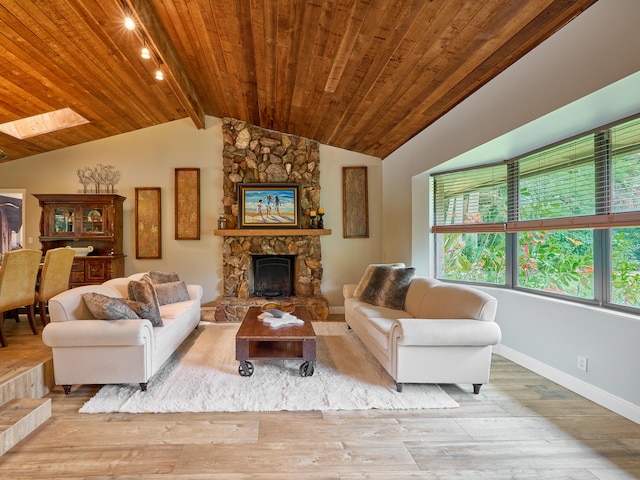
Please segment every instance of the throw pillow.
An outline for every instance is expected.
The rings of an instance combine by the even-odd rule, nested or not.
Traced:
[[[151,280],[151,282],[153,285],[180,281],[178,274],[174,272],[149,271],[147,274]]]
[[[160,327],[164,325],[160,313],[158,299],[153,285],[149,276],[145,274],[139,281],[129,281],[128,288],[129,298],[142,304],[138,314],[142,318],[149,319],[154,327]]]
[[[374,267],[368,282],[363,292],[359,298],[363,301],[374,305],[397,309],[402,309],[404,305],[404,301],[411,281],[415,274],[415,268],[411,267],[402,268],[386,266],[378,266]]]
[[[170,282],[154,285],[158,300],[160,306],[173,303],[190,300],[188,289],[184,281],[179,281],[177,282]]]
[[[396,268],[399,267],[405,267],[405,263],[392,263],[390,264],[372,264],[368,266],[363,275],[354,292],[354,297],[359,298],[364,290],[370,279],[372,273],[375,267],[380,266],[388,266]]]
[[[130,319],[135,319],[140,318],[134,309],[134,303],[126,299],[110,297],[96,293],[83,293],[82,298],[95,319],[107,320]]]

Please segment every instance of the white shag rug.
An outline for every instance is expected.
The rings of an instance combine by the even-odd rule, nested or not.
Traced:
[[[147,392],[142,392],[138,384],[106,385],[80,409],[81,413],[152,413],[261,411],[405,409],[455,408],[459,405],[435,384],[406,384],[402,393],[397,392],[394,381],[343,322],[317,322],[313,324],[317,335],[317,358],[314,375],[302,378],[298,371],[303,360],[284,360],[254,361],[254,374],[249,377],[240,377],[235,356],[235,336],[240,324],[202,323],[149,382]]]

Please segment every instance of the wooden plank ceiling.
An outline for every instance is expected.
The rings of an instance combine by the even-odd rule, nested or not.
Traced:
[[[237,118],[263,127],[307,137],[322,143],[384,158],[593,4],[594,0],[167,0],[2,0],[0,7],[0,124],[69,107],[89,123],[20,140],[0,131],[0,147],[9,161],[190,116],[195,128],[203,128],[204,115]],[[125,9],[139,22],[135,31],[124,30],[123,17]],[[145,61],[139,56],[143,41],[152,48],[153,58]],[[156,63],[160,63],[166,80],[155,80]]]

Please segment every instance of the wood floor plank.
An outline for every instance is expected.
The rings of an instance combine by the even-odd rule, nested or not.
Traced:
[[[554,470],[559,469],[611,468],[616,460],[615,465],[620,465],[618,456],[620,446],[614,441],[602,441],[585,443],[568,440],[535,440],[466,442],[440,442],[436,441],[414,442],[407,442],[407,447],[421,469],[449,470],[458,465],[466,465],[468,469],[481,471],[494,470],[506,470],[517,471],[521,469],[528,470],[540,469],[542,463],[546,469]],[[625,458],[623,467],[634,469],[640,468],[640,455],[636,458]]]
[[[416,440],[431,436],[437,438],[451,440],[471,440],[471,436],[460,427],[455,419],[440,419],[436,418],[428,419],[415,418],[401,420],[390,418],[368,418],[350,419],[347,423],[334,417],[334,420],[326,419],[322,422],[289,424],[289,429],[283,430],[280,422],[273,422],[268,419],[261,421],[260,436],[260,442],[283,442],[290,439],[292,430],[299,442],[311,445],[318,442],[333,442],[338,441],[347,442],[376,443]]]
[[[277,471],[291,473],[298,472],[323,471],[340,472],[347,471],[358,472],[376,465],[374,469],[392,471],[399,468],[403,470],[418,470],[417,464],[401,441],[391,441],[371,443],[347,442],[296,442],[295,431],[291,431],[291,441],[282,443],[260,443],[240,448],[234,446],[222,445],[208,447],[199,445],[185,450],[174,470],[177,474],[196,473],[205,473],[209,471],[224,471],[233,472],[242,464],[242,473],[253,472],[257,474],[267,471],[272,472]]]

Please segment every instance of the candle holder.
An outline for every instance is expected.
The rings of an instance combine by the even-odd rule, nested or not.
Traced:
[[[318,217],[317,226],[318,229],[324,229],[324,225],[323,220],[324,213],[318,213]]]
[[[316,229],[316,216],[315,211],[312,211],[310,214],[310,228],[312,229]]]
[[[224,214],[220,214],[218,220],[218,228],[219,230],[223,230],[226,229],[227,220]]]

